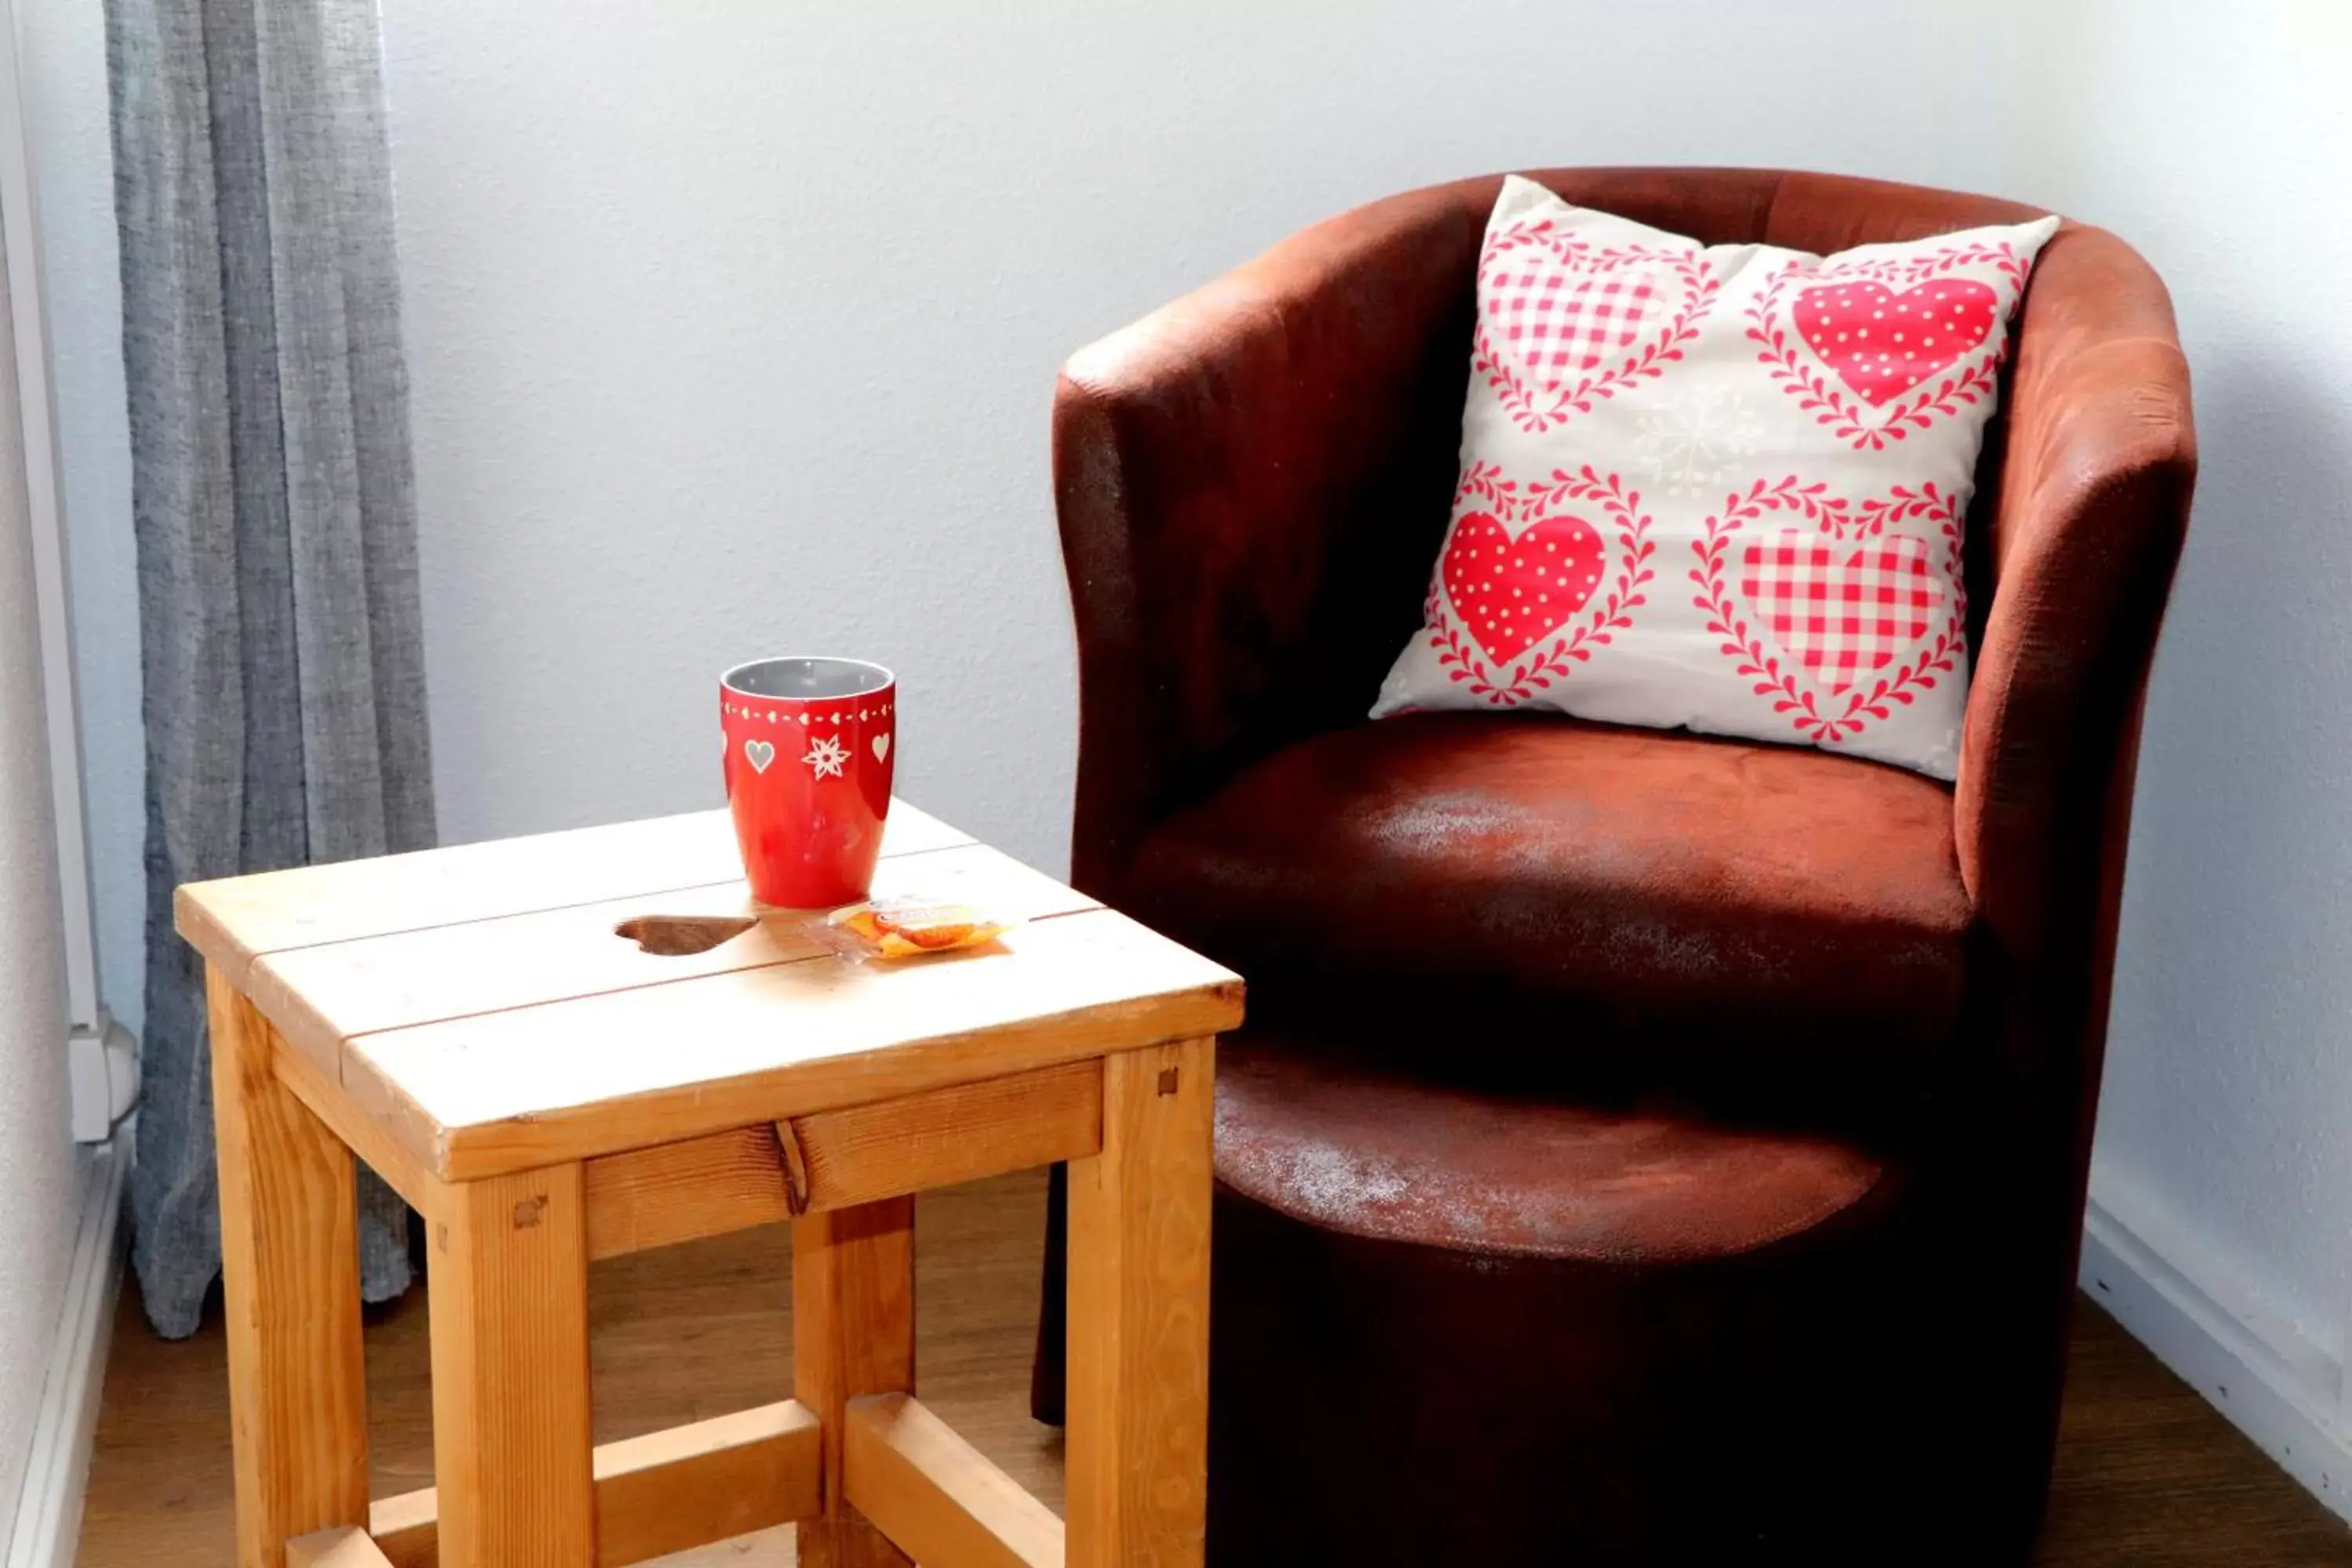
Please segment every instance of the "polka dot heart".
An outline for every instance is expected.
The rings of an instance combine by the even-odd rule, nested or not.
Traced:
[[[1885,405],[1979,348],[1996,325],[2000,304],[1994,290],[1979,281],[1948,278],[1923,282],[1899,293],[1874,281],[1840,282],[1805,289],[1795,301],[1796,322],[1805,342],[1852,390],[1875,407]]]
[[[1601,535],[1588,522],[1570,516],[1551,517],[1530,525],[1514,539],[1493,514],[1475,511],[1462,515],[1448,542],[1441,566],[1444,586],[1457,617],[1491,660],[1505,665],[1556,632],[1592,597],[1604,569]]]

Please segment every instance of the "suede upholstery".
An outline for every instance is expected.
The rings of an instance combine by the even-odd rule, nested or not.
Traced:
[[[1647,1087],[1727,1089],[1729,1074],[1838,1090],[1843,1076],[1916,1069],[1950,1041],[1958,1012],[1970,912],[1952,843],[1950,792],[1927,777],[1803,751],[1534,717],[1431,712],[1332,731],[1277,752],[1147,836],[1124,886],[1125,906],[1139,918],[1203,944],[1252,979],[1254,1016],[1328,1026],[1338,1008],[1364,1044],[1475,1018],[1481,1038],[1460,1065],[1576,1073],[1599,1068]]]
[[[1645,1267],[1727,1259],[1812,1230],[1868,1197],[1887,1173],[1882,1163],[1832,1138],[1721,1130],[1675,1113],[1611,1112],[1521,1096],[1435,1085],[1391,1069],[1339,1062],[1262,1030],[1249,1031],[1220,1053],[1217,1116],[1220,1182],[1230,1194],[1300,1224],[1365,1238],[1483,1255]]]
[[[1484,714],[1364,721],[1383,670],[1415,624],[1454,481],[1478,245],[1496,178],[1414,191],[1326,221],[1072,359],[1055,405],[1055,489],[1082,660],[1075,880],[1240,968],[1253,985],[1254,1026],[1229,1044],[1221,1105],[1213,1355],[1213,1563],[2022,1562],[2046,1490],[2101,1056],[2142,692],[2187,520],[2195,457],[2187,373],[2162,282],[2122,240],[2069,222],[2044,249],[2019,314],[2002,412],[1989,430],[1968,549],[1975,670],[1956,786],[1816,752]],[[2014,203],[1874,182],[1771,171],[1622,169],[1535,174],[1563,196],[1712,242],[1761,240],[1820,252],[2040,216]],[[1048,1279],[1037,1404],[1057,1405],[1059,1289]]]

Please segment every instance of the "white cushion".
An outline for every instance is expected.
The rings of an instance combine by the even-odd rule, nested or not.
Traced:
[[[1593,720],[1820,746],[1953,777],[1969,672],[1961,556],[1965,515],[2012,313],[2055,217],[1818,256],[1762,245],[1711,246],[1564,202],[1532,181],[1507,179],[1486,232],[1454,515],[1427,595],[1425,623],[1393,666],[1372,711],[1547,707]]]

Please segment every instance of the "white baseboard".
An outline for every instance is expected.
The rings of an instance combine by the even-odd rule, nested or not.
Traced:
[[[119,1220],[132,1136],[126,1128],[108,1142],[88,1147],[84,1153],[78,1228],[64,1305],[32,1437],[28,1465],[5,1541],[5,1568],[71,1568],[77,1553],[82,1506],[122,1264]]]
[[[2233,1274],[2191,1238],[2165,1222],[2156,1205],[2142,1199],[2133,1184],[2111,1171],[2094,1168],[2080,1274],[2082,1288],[2175,1373],[2197,1390],[2270,1457],[2337,1515],[2352,1521],[2352,1450],[2341,1416],[2344,1373],[2339,1355],[2307,1340],[2294,1325],[2262,1313],[2233,1283]]]

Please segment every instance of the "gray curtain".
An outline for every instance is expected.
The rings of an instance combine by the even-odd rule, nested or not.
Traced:
[[[172,929],[172,892],[180,882],[428,846],[433,829],[411,464],[375,0],[108,0],[108,32],[144,668],[148,890],[145,1074],[133,1193],[133,1258],[152,1322],[170,1337],[193,1332],[220,1256],[201,963]],[[362,1285],[372,1301],[398,1294],[410,1283],[404,1210],[370,1175],[362,1179]]]

